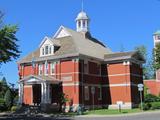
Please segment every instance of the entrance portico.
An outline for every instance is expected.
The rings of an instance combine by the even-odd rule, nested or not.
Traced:
[[[22,104],[22,103],[31,105],[35,104],[39,105],[37,104],[51,104],[52,102],[53,97],[52,92],[52,85],[61,85],[61,81],[54,78],[55,77],[49,76],[41,76],[31,75],[29,76],[24,78],[20,80],[19,85],[19,103]],[[25,93],[27,94],[24,94]]]

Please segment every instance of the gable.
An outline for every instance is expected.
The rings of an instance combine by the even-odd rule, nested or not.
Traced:
[[[71,36],[65,29],[63,26],[61,26],[54,36],[54,38],[60,38],[64,37]]]
[[[40,44],[39,46],[40,48],[44,46],[46,44],[51,45],[52,43],[52,42],[47,36],[45,37],[44,38]]]

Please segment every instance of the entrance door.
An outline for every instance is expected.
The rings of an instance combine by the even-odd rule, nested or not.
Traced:
[[[41,103],[41,85],[39,84],[35,84],[37,85],[33,85],[33,103],[38,105],[39,104]]]

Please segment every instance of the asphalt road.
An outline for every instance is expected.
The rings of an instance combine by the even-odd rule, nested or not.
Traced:
[[[116,116],[93,116],[89,115],[91,116],[87,116],[71,117],[73,118],[69,117],[65,117],[53,116],[40,116],[42,115],[36,116],[23,116],[25,115],[17,116],[13,115],[9,116],[5,115],[7,116],[0,116],[0,120],[160,120],[160,111],[158,112],[145,113],[137,114],[130,115]]]
[[[85,117],[79,117],[74,120],[160,120],[160,112],[150,112],[152,113],[148,113],[136,114],[130,115],[116,116],[112,116],[108,117],[104,116],[103,118],[103,116],[97,117],[99,116]]]

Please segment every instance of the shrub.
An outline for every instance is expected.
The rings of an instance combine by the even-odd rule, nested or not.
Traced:
[[[151,110],[160,109],[160,102],[152,102],[151,105],[151,109],[153,109]]]
[[[146,96],[145,94],[144,101],[145,103],[156,102],[160,102],[160,97],[154,96],[156,95],[148,94]]]
[[[0,98],[0,105],[4,105],[5,103],[4,99],[2,98]]]
[[[0,98],[0,111],[3,111],[7,110],[6,105],[5,107],[5,102],[3,98]]]
[[[11,90],[7,90],[7,91],[4,98],[5,100],[5,104],[8,109],[10,109],[12,107],[13,103],[13,96]]]
[[[11,111],[16,111],[17,110],[17,106],[12,106],[11,109]]]
[[[143,103],[143,110],[149,110],[151,107],[151,103]]]

